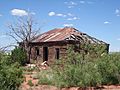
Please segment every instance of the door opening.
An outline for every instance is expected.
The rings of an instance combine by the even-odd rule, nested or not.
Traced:
[[[59,52],[60,54],[59,48],[56,48],[56,50],[55,59],[59,59]]]
[[[48,47],[43,47],[43,62],[46,61],[48,61]]]

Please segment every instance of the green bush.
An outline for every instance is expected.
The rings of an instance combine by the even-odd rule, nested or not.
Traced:
[[[37,82],[40,84],[47,85],[45,84],[49,85],[52,85],[54,81],[53,76],[53,72],[50,70],[42,70],[44,71],[40,71],[38,74],[39,81]]]
[[[13,62],[18,62],[21,66],[22,64],[22,66],[26,64],[26,60],[27,58],[26,53],[22,48],[18,47],[16,47],[11,53],[11,60],[12,58]]]
[[[22,82],[23,82],[23,78],[22,73],[23,73],[21,68],[20,68],[18,63],[11,64],[13,63],[9,62],[11,61],[10,58],[10,56],[4,54],[4,56],[1,56],[0,63],[0,90],[17,90]]]
[[[93,49],[93,47],[89,47],[90,51],[89,52],[85,54],[84,52],[80,53],[74,51],[74,47],[70,48],[68,51],[68,53],[67,58],[58,62],[52,66],[52,72],[47,71],[46,73],[46,70],[44,74],[44,72],[41,72],[39,79],[40,84],[47,84],[54,85],[61,88],[62,87],[70,87],[74,86],[81,87],[85,88],[83,87],[95,86],[93,87],[104,85],[116,84],[120,84],[120,53],[118,53],[106,54],[104,51],[104,47],[100,46],[100,47]]]
[[[53,68],[54,70],[54,72],[56,72],[54,76],[56,76],[53,78],[56,78],[55,85],[59,87],[68,87],[77,86],[81,87],[96,86],[101,84],[101,76],[97,69],[96,63],[95,63],[92,61],[85,60],[85,58],[83,61],[83,57],[77,53],[76,53],[72,51],[73,52],[69,52],[69,56],[64,65],[64,68],[60,70],[59,65],[57,68]]]
[[[102,84],[119,84],[120,82],[119,78],[118,77],[120,76],[120,72],[119,74],[120,70],[118,69],[120,69],[119,65],[120,65],[119,61],[120,63],[120,54],[115,53],[117,54],[115,54],[114,52],[113,54],[105,55],[98,60],[97,62],[97,66],[100,73],[102,77]]]
[[[34,83],[33,85],[32,80],[28,80],[28,83],[26,83],[30,86],[34,86]]]

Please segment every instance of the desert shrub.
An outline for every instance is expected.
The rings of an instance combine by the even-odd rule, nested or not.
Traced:
[[[65,87],[78,86],[83,87],[92,86],[96,86],[101,84],[101,76],[97,69],[96,63],[92,62],[94,61],[89,61],[84,58],[83,60],[83,56],[76,52],[74,52],[71,48],[67,51],[69,52],[68,54],[68,58],[64,61],[66,61],[64,65],[64,69],[63,67],[60,71],[59,65],[56,69],[56,66],[54,69],[55,71],[53,72],[56,72],[56,75],[53,75],[56,77],[56,81],[55,85],[59,87]]]
[[[51,75],[50,73],[45,73],[45,75],[50,75],[51,78],[49,78],[43,75],[43,71],[42,74],[42,76],[40,76],[39,81],[43,83],[39,83],[42,84],[49,84],[54,85],[61,88],[62,87],[68,87],[77,86],[81,87],[96,86],[101,84],[101,80],[102,78],[99,71],[98,71],[97,67],[96,60],[91,60],[91,57],[89,61],[88,59],[88,55],[87,57],[85,54],[83,58],[83,54],[78,53],[73,50],[74,48],[75,47],[70,47],[72,48],[69,48],[67,52],[68,54],[66,59],[64,60],[62,60],[58,62],[55,62],[58,64],[56,64],[52,67],[52,71]]]
[[[114,53],[113,54],[105,55],[98,60],[97,62],[97,66],[100,73],[102,77],[101,81],[102,79],[102,84],[119,84],[120,82],[120,78],[119,80],[120,75],[119,71],[120,72],[119,68],[120,69],[119,65],[120,65],[119,61],[120,63],[120,54]]]
[[[33,72],[35,69],[35,67],[29,67],[25,69],[27,72]]]
[[[50,85],[54,84],[53,83],[54,78],[53,80],[53,74],[51,70],[42,70],[44,71],[40,71],[38,74],[39,81],[37,82],[40,84],[46,85],[46,84]]]
[[[89,47],[90,50],[86,55],[84,51],[79,53],[74,51],[74,47],[68,49],[68,53],[67,58],[62,60],[58,62],[52,66],[52,72],[47,71],[47,73],[45,73],[41,72],[41,77],[40,75],[39,80],[40,84],[47,84],[54,85],[58,87],[68,87],[77,86],[81,87],[98,86],[105,85],[116,84],[120,84],[120,53],[116,53],[108,54],[104,52],[104,47],[100,46],[99,48],[95,47],[94,51],[92,48],[94,47]],[[48,75],[49,77],[46,76]],[[100,52],[99,50],[100,48]]]
[[[0,90],[17,90],[22,82],[23,81],[22,70],[19,66],[19,64],[17,63],[12,64],[10,61],[11,61],[10,58],[11,57],[4,54],[4,57],[3,55],[0,61]]]
[[[33,85],[32,80],[28,80],[28,83],[26,83],[30,86],[34,86],[34,83]]]
[[[18,62],[21,66],[22,64],[22,66],[26,64],[26,58],[27,58],[25,50],[21,49],[23,48],[17,47],[11,52],[11,58],[13,61],[14,62]]]

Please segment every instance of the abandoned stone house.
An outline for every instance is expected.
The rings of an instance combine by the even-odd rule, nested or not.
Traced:
[[[33,40],[32,41],[30,44],[31,48],[31,59],[38,60],[41,62],[45,61],[52,62],[55,60],[62,58],[64,58],[66,56],[66,52],[69,45],[81,44],[83,42],[95,43],[99,44],[103,44],[107,46],[106,49],[108,52],[109,48],[109,44],[106,43],[97,39],[86,34],[81,32],[78,30],[74,28],[70,27],[64,27],[66,28],[61,28],[57,29],[57,28],[44,33],[39,35]]]

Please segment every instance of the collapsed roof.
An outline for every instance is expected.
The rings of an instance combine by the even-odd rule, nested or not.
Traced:
[[[59,41],[72,40],[82,42],[96,43],[99,44],[107,44],[107,43],[102,41],[90,36],[85,33],[83,33],[76,29],[71,27],[66,27],[64,28],[57,28],[44,33],[39,35],[33,40],[31,41],[34,42],[50,42]]]

